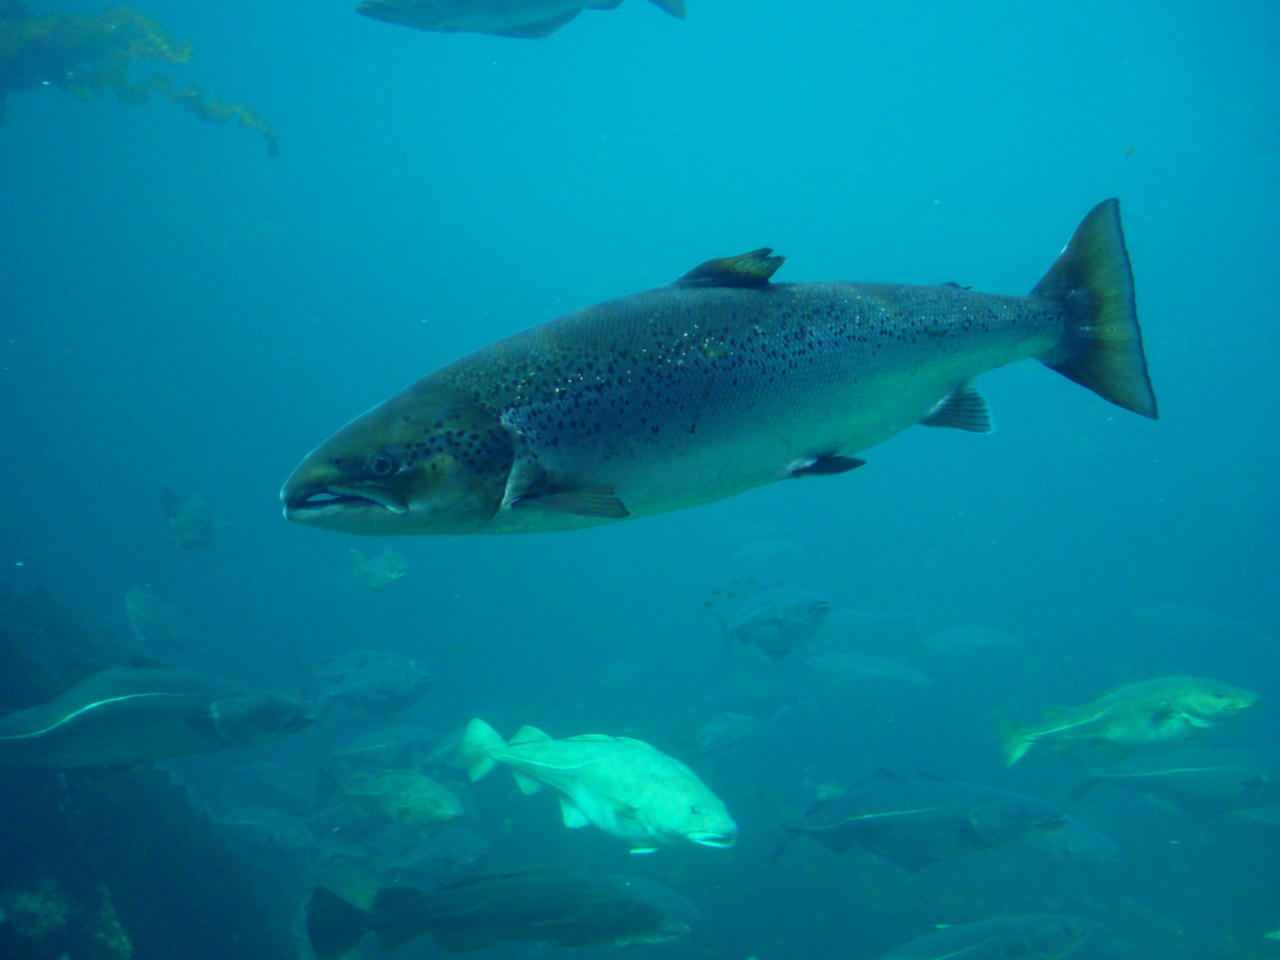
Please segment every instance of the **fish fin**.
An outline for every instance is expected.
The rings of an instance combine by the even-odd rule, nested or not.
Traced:
[[[676,280],[674,285],[685,287],[766,287],[771,277],[781,266],[786,258],[772,255],[772,249],[766,247],[734,256],[710,259],[700,264]]]
[[[506,743],[493,727],[476,717],[466,727],[459,748],[459,754],[468,771],[469,778],[473,783],[485,776],[494,769],[497,763],[490,754],[505,749]]]
[[[650,0],[657,6],[675,17],[682,18],[686,16],[685,0]]]
[[[1081,223],[1055,263],[1035,287],[1030,296],[1054,301],[1065,311],[1067,320],[1063,341],[1051,353],[1040,358],[1046,365],[1117,405],[1152,419],[1158,418],[1157,405],[1148,372],[1135,306],[1133,278],[1120,222],[1118,201],[1112,198],[1093,208]]]
[[[649,847],[633,847],[629,849],[629,853],[633,855],[647,855],[657,853],[657,847]]]
[[[994,431],[991,413],[985,397],[976,389],[965,383],[943,398],[931,413],[921,421],[922,425],[937,427],[948,427],[976,433],[988,434]]]
[[[551,741],[553,738],[548,734],[535,726],[529,725],[524,725],[514,734],[508,743],[509,746],[521,745],[529,743]]]
[[[517,787],[523,795],[532,795],[540,791],[544,785],[539,781],[513,768],[512,771]]]
[[[547,37],[571,21],[579,14],[581,10],[575,10],[570,13],[504,29],[491,31],[495,35],[526,39],[538,39]]]
[[[1001,724],[1001,731],[1003,750],[1006,766],[1010,767],[1017,763],[1031,748],[1034,744],[1034,739],[1028,736],[1025,728],[1012,721],[1006,721]]]
[[[787,473],[789,477],[795,478],[812,475],[832,475],[845,473],[863,465],[867,462],[858,458],[829,454],[824,454],[798,461],[789,466]]]
[[[565,490],[547,493],[532,493],[517,498],[510,503],[512,509],[537,508],[557,512],[604,518],[619,519],[627,517],[631,514],[623,503],[616,497],[612,486]]]
[[[306,918],[306,929],[309,942],[318,960],[338,960],[354,948],[367,930],[366,913],[323,886],[318,886],[314,890],[307,907]]]
[[[590,821],[580,807],[567,797],[561,796],[559,802],[564,826],[570,829],[581,829],[590,826]]]

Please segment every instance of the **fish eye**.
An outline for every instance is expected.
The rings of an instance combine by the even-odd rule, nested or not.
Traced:
[[[366,470],[375,476],[382,477],[390,476],[397,470],[397,464],[395,458],[385,451],[380,451],[370,456],[366,462]]]
[[[697,805],[690,805],[690,813],[694,815],[699,815],[699,809]]]

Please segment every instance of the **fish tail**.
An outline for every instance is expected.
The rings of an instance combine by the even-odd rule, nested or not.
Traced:
[[[1156,400],[1149,378],[1135,306],[1133,278],[1121,226],[1118,201],[1110,198],[1094,208],[1083,220],[1062,253],[1030,295],[1055,302],[1065,310],[1067,321],[1063,341],[1050,353],[1040,358],[1046,365],[1115,404],[1152,419],[1158,416]]]
[[[367,914],[362,910],[326,888],[318,885],[314,890],[307,908],[306,929],[309,942],[318,960],[337,960],[353,949],[367,930]]]
[[[497,763],[491,754],[503,750],[507,744],[494,728],[479,718],[474,718],[466,727],[459,749],[460,756],[468,771],[469,778],[473,783],[485,776],[494,769]]]
[[[1003,743],[1003,751],[1006,765],[1010,767],[1017,763],[1031,748],[1035,741],[1033,737],[1029,736],[1026,728],[1009,721],[1007,721],[1001,725],[1001,731]]]

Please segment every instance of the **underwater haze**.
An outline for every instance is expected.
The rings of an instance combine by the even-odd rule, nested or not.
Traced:
[[[1208,817],[1153,791],[1077,786],[1091,771],[1189,746],[1276,749],[1280,723],[1280,553],[1277,548],[1280,250],[1280,18],[1270,3],[1086,2],[1071,4],[690,0],[683,20],[644,0],[584,13],[543,39],[421,31],[356,15],[353,3],[138,1],[136,9],[194,48],[189,63],[130,63],[131,78],[163,71],[267,118],[281,154],[271,159],[257,130],[193,117],[153,91],[145,104],[71,96],[56,83],[0,89],[0,388],[4,403],[0,623],[5,662],[37,662],[47,688],[0,683],[6,711],[42,703],[94,664],[157,663],[204,672],[315,706],[315,724],[248,749],[158,759],[164,818],[122,798],[115,771],[1,770],[0,953],[55,958],[72,942],[21,916],[37,894],[114,905],[115,950],[78,956],[167,957],[184,929],[191,957],[310,956],[302,919],[310,889],[350,861],[388,887],[410,848],[465,832],[480,853],[447,857],[449,878],[538,865],[656,882],[679,901],[688,935],[630,949],[653,958],[871,960],[946,926],[1018,914],[1068,914],[1100,925],[1072,953],[1083,960],[1280,958],[1280,815],[1268,804]],[[587,305],[669,283],[707,259],[767,246],[788,258],[777,279],[959,284],[990,293],[1027,295],[1094,204],[1118,197],[1159,420],[1134,416],[1031,361],[981,375],[995,433],[912,428],[867,451],[856,472],[790,479],[701,506],[562,534],[364,538],[286,522],[277,491],[298,462],[340,426],[436,368],[500,338]],[[504,768],[472,784],[457,757],[460,731],[477,716],[508,738],[527,723],[557,739],[585,733],[637,738],[688,764],[732,813],[740,834],[731,850],[680,843],[640,857],[602,829],[566,830],[551,792],[524,797]],[[808,835],[771,849],[820,802],[889,772],[1015,791],[1050,803],[1083,827],[1071,846],[1054,829],[906,869],[862,846],[838,853]],[[1233,718],[1209,722],[1169,702],[1140,723],[1190,716],[1186,742],[1041,746],[1007,767],[1001,731],[1163,676],[1207,678],[1261,695]],[[334,757],[355,738],[404,727],[430,731],[430,745],[363,769],[413,768],[456,793],[460,807],[409,842]],[[307,832],[287,861],[217,829],[247,806],[283,811]],[[374,651],[431,676],[391,703],[347,682],[355,651]],[[749,628],[788,596],[821,598],[820,617],[778,657]],[[233,879],[184,896],[140,855],[150,821],[191,842],[164,841],[178,875],[210,876],[215,857]],[[7,804],[52,811],[65,787],[103,819],[104,831],[21,828]],[[34,14],[104,12],[98,3],[29,0]],[[248,899],[262,922],[219,941],[219,918],[246,916]],[[536,945],[480,942],[483,957],[532,957]],[[363,826],[330,820],[335,779]],[[387,956],[437,956],[426,936]],[[1025,942],[1016,957],[1066,956]]]

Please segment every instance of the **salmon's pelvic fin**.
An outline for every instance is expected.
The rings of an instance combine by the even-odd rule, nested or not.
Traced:
[[[1056,301],[1067,310],[1067,330],[1062,344],[1049,356],[1040,357],[1046,365],[1115,404],[1152,419],[1158,416],[1156,400],[1149,378],[1135,306],[1133,278],[1121,226],[1118,200],[1109,198],[1088,213],[1053,266],[1032,291],[1031,296]]]

